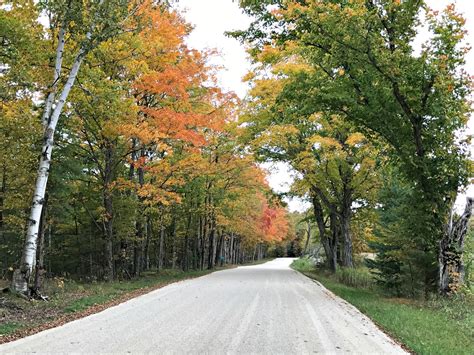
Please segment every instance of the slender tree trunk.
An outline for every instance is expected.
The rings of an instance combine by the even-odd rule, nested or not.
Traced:
[[[467,198],[467,201],[464,213],[456,220],[453,219],[453,211],[448,225],[442,240],[440,241],[438,262],[439,260],[439,290],[441,294],[449,295],[459,291],[464,281],[464,269],[463,260],[464,242],[468,227],[468,223],[471,217],[474,204],[474,198]]]
[[[111,192],[107,189],[104,193],[103,199],[104,203],[105,211],[104,223],[105,245],[105,260],[104,279],[107,281],[112,281],[114,278],[114,269],[113,246],[113,207],[112,196]]]
[[[205,219],[204,222],[202,217],[200,217],[199,229],[200,251],[200,269],[204,271],[205,253],[205,238],[206,234]]]
[[[331,237],[329,241],[331,256],[330,260],[331,264],[330,265],[330,269],[334,272],[336,272],[337,268],[338,253],[339,239],[340,231],[338,217],[335,213],[330,213],[330,227]]]
[[[93,254],[92,250],[93,250],[92,234],[95,228],[94,220],[93,222],[92,219],[90,223],[89,240],[89,273],[90,275],[94,275],[93,260]],[[49,241],[49,250],[51,242]],[[51,272],[51,270],[49,267],[49,272]]]
[[[307,253],[308,246],[311,238],[311,223],[309,220],[307,223],[307,238],[305,244],[304,250],[303,251],[303,255],[306,255]]]
[[[224,235],[223,238],[223,264],[227,264],[228,262],[229,251],[228,246],[229,239],[228,236]]]
[[[160,232],[159,245],[158,264],[158,270],[164,269],[163,268],[164,260],[164,245],[165,233],[164,218],[163,213],[164,215],[164,210],[162,209],[160,220]]]
[[[53,80],[44,104],[44,109],[42,117],[42,123],[44,128],[46,128],[48,124],[49,119],[51,115],[51,111],[54,103],[61,74],[64,51],[67,22],[63,22],[62,26],[58,32],[58,42],[56,50],[56,55],[54,67]]]
[[[184,271],[188,271],[189,269],[189,235],[191,231],[192,217],[192,215],[189,211],[185,235],[183,258],[183,260],[182,267]]]
[[[143,256],[144,225],[143,216],[145,215],[144,206],[144,200],[141,196],[138,199],[138,214],[135,225],[136,229],[135,233],[134,250],[134,276],[138,277],[140,274],[143,262],[142,260]],[[139,166],[137,170],[139,187],[140,186],[141,188],[144,184],[144,174],[143,167]],[[141,153],[142,159],[145,156],[145,152],[142,148]]]
[[[103,220],[104,226],[105,248],[105,259],[104,280],[111,282],[114,278],[114,258],[113,251],[114,231],[113,226],[114,222],[113,193],[111,189],[113,178],[114,152],[114,145],[108,141],[104,149],[103,196],[103,201],[105,213]]]
[[[150,268],[150,253],[149,251],[150,247],[150,243],[152,239],[151,219],[149,215],[148,214],[146,217],[146,238],[144,250],[144,268],[147,270],[151,269]]]
[[[54,135],[59,118],[76,78],[86,52],[86,48],[82,47],[75,59],[69,73],[68,78],[65,84],[50,116],[45,111],[43,117],[49,116],[45,123],[45,128],[35,187],[28,222],[28,226],[19,269],[15,270],[12,282],[12,289],[18,292],[28,293],[28,287],[35,261],[38,235],[39,222],[42,212],[51,163],[51,157],[54,144]],[[64,42],[60,40],[56,50],[57,56],[62,57],[62,51],[64,47]],[[53,86],[56,81],[56,71],[53,80]],[[44,109],[48,111],[48,104]],[[86,37],[90,38],[90,32]]]
[[[209,235],[209,244],[208,263],[208,269],[213,269],[214,267],[215,253],[216,249],[215,236],[215,228],[213,224],[211,227],[211,229]]]
[[[234,262],[234,233],[231,233],[230,241],[229,245],[230,251],[229,250],[230,259],[230,263],[233,264]]]
[[[33,293],[38,293],[40,289],[42,284],[42,280],[44,272],[44,240],[45,230],[47,225],[46,221],[47,217],[47,205],[48,195],[46,193],[44,206],[40,220],[39,234],[38,238],[37,257],[35,269],[35,275],[33,289]]]
[[[171,264],[171,268],[174,269],[175,269],[176,265],[176,213],[171,212],[173,213],[171,231],[171,236],[170,234],[171,240],[171,250],[172,248],[171,257],[172,257]]]
[[[195,225],[193,225],[193,242],[192,255],[193,269],[196,270],[199,268],[199,223],[200,219],[197,215],[195,219],[194,217]],[[196,227],[197,224],[197,229]]]
[[[6,167],[4,164],[2,167],[2,175],[0,193],[0,241],[6,245],[6,241],[4,229],[4,197],[6,193],[6,183],[7,185],[6,178],[7,178],[6,173]],[[8,253],[4,253],[3,268],[5,271],[8,267]]]

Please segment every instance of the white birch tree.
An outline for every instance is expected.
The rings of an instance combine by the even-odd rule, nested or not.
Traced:
[[[127,19],[137,9],[138,1],[135,5],[131,0],[96,0],[88,2],[69,0],[47,0],[39,3],[58,20],[57,39],[53,77],[50,85],[44,96],[45,100],[42,117],[42,121],[44,129],[41,152],[32,202],[27,226],[27,230],[19,268],[14,273],[12,283],[12,289],[17,292],[28,293],[28,287],[35,264],[40,216],[42,212],[50,167],[56,127],[77,77],[81,65],[87,54],[99,44],[118,34],[122,31]],[[63,64],[64,58],[73,57],[72,65],[63,73]],[[65,53],[66,38],[77,44],[76,49],[72,45],[69,53]]]

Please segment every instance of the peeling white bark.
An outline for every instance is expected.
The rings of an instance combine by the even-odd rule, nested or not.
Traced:
[[[36,254],[39,224],[41,214],[43,206],[51,161],[51,156],[54,143],[54,134],[59,118],[76,78],[86,52],[85,48],[81,48],[77,56],[69,73],[68,79],[61,92],[51,116],[47,116],[47,111],[52,109],[52,104],[54,100],[54,93],[50,92],[48,100],[53,93],[53,101],[46,105],[43,117],[48,117],[46,122],[42,148],[34,193],[29,217],[27,230],[20,268],[15,271],[12,284],[12,288],[16,291],[26,293],[28,290],[28,283],[34,267]],[[61,65],[62,61],[62,53],[64,46],[64,42],[60,40],[58,44],[58,51],[60,58],[56,60],[56,65]],[[55,68],[55,82],[58,80],[56,76],[60,74],[60,68]]]
[[[45,105],[43,114],[42,119],[43,127],[46,128],[48,124],[51,114],[51,110],[54,102],[61,73],[62,67],[63,56],[65,41],[65,35],[66,31],[65,29],[66,25],[65,23],[58,33],[58,43],[56,51],[55,67],[53,81],[48,95],[45,101]]]

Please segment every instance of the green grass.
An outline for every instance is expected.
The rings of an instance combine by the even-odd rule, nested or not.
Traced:
[[[81,311],[85,310],[92,306],[105,303],[112,299],[113,298],[112,294],[108,294],[110,295],[95,295],[83,297],[73,302],[65,307],[64,310],[65,312],[70,313]]]
[[[332,276],[316,270],[308,260],[300,259],[293,262],[292,267],[310,277],[319,281],[327,288],[359,309],[393,337],[397,339],[418,354],[474,354],[474,322],[473,301],[464,299],[450,300],[436,299],[426,302],[408,299],[392,298],[387,297],[373,287],[367,288],[357,288],[345,285],[338,281],[337,276]]]
[[[8,323],[0,324],[0,334],[6,335],[11,333],[22,327],[22,325],[21,323],[11,322],[6,322]]]

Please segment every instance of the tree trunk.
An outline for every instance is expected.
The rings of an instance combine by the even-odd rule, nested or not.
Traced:
[[[439,290],[441,294],[449,295],[459,291],[464,281],[464,267],[462,258],[464,247],[464,242],[468,227],[468,223],[471,216],[474,203],[474,198],[467,198],[467,201],[464,212],[455,222],[452,215],[443,237],[440,242],[439,253]]]
[[[223,252],[224,236],[224,232],[219,233],[221,234],[217,233],[218,237],[218,241],[216,251],[215,264],[218,265],[222,266],[223,264]]]
[[[345,185],[344,189],[342,210],[340,214],[341,231],[342,247],[341,253],[342,257],[342,266],[347,267],[353,268],[353,249],[351,232],[350,227],[351,220],[352,214],[352,193],[350,189]]]
[[[46,224],[47,214],[47,205],[48,195],[46,193],[44,206],[40,220],[39,234],[38,239],[37,255],[35,271],[35,275],[33,289],[33,293],[38,293],[41,287],[44,273],[44,239],[45,231],[47,223]]]
[[[6,193],[6,183],[7,185],[6,178],[7,178],[6,173],[6,167],[7,166],[3,165],[2,170],[2,177],[1,182],[2,184],[0,190],[0,241],[6,245],[6,240],[4,230],[4,197]],[[8,253],[4,253],[3,268],[5,271],[8,267]]]
[[[199,230],[200,251],[200,269],[202,270],[204,269],[205,255],[205,241],[206,233],[205,220],[204,218],[204,222],[202,217],[200,217]]]
[[[113,207],[112,196],[111,192],[107,189],[104,193],[103,199],[104,203],[105,211],[104,224],[105,246],[105,260],[104,279],[107,281],[112,281],[114,277],[114,269],[113,246]]]
[[[233,264],[234,262],[233,249],[234,251],[234,233],[231,233],[230,241],[229,245],[229,249],[230,263]]]
[[[164,215],[164,210],[162,209],[160,220],[160,233],[159,244],[158,263],[158,270],[159,270],[163,269],[164,259],[164,245],[165,233],[164,218],[163,213]]]
[[[150,268],[150,256],[149,252],[150,246],[150,242],[152,238],[151,219],[149,215],[147,215],[146,218],[146,238],[144,250],[144,258],[143,265],[144,269],[149,270]]]
[[[189,210],[185,234],[184,247],[183,255],[182,260],[182,268],[184,271],[188,271],[189,269],[189,234],[191,233],[192,215],[192,214]]]
[[[37,174],[36,182],[31,206],[24,246],[19,269],[15,270],[12,282],[12,289],[18,292],[27,293],[32,272],[35,262],[40,218],[43,207],[45,195],[49,174],[51,162],[51,157],[54,144],[54,135],[59,118],[76,78],[86,52],[86,48],[82,47],[75,59],[69,73],[68,78],[62,90],[59,98],[55,103],[54,109],[48,119],[43,121],[47,122],[43,136],[43,141]],[[57,56],[63,57],[62,49],[64,45],[63,41],[59,41],[56,51]],[[47,117],[49,112],[44,112],[43,117]],[[44,111],[49,109],[47,104]],[[53,86],[57,80],[53,80]],[[88,32],[87,36],[89,39],[90,35]]]
[[[311,222],[309,221],[307,221],[307,238],[305,244],[305,246],[303,251],[303,255],[306,255],[307,253],[308,246],[311,238]]]
[[[214,267],[215,253],[216,248],[215,244],[215,228],[213,224],[212,223],[211,229],[209,235],[209,244],[208,263],[208,269],[213,269]]]
[[[142,260],[143,254],[144,242],[143,244],[144,236],[144,225],[143,216],[145,215],[144,204],[144,200],[141,196],[138,199],[138,214],[135,225],[136,229],[135,233],[134,250],[134,276],[138,277],[140,274],[143,262]],[[139,187],[140,186],[141,188],[144,184],[144,174],[143,167],[139,166],[137,170]],[[145,155],[145,152],[142,148],[141,153],[142,159]]]
[[[113,177],[114,153],[114,147],[111,142],[107,142],[104,153],[103,192],[103,200],[105,215],[103,219],[105,243],[105,261],[104,280],[111,282],[114,278],[114,261],[113,248],[114,232],[113,228],[114,220],[113,195],[111,188]]]
[[[341,231],[343,243],[342,253],[342,266],[353,268],[353,256],[352,239],[350,231],[350,217],[346,216],[342,218],[341,225]]]
[[[338,251],[340,230],[338,221],[338,217],[335,213],[331,213],[329,217],[330,223],[330,229],[331,237],[329,241],[331,256],[331,262],[330,269],[334,272],[338,271],[337,270]]]
[[[331,234],[331,238],[328,237],[326,231],[326,226],[324,220],[323,209],[321,204],[319,200],[316,196],[313,196],[312,201],[314,214],[317,224],[321,242],[323,246],[325,253],[327,266],[331,271],[336,272],[337,268],[337,240],[334,239],[337,238],[337,230],[335,224],[335,218],[334,214],[330,220],[331,224],[330,232]]]
[[[174,269],[176,268],[176,227],[177,229],[176,222],[176,211],[173,212],[175,213],[172,212],[173,215],[171,229],[171,236],[170,234],[171,240],[171,251],[172,249],[171,256],[172,257],[171,264],[171,268]]]

